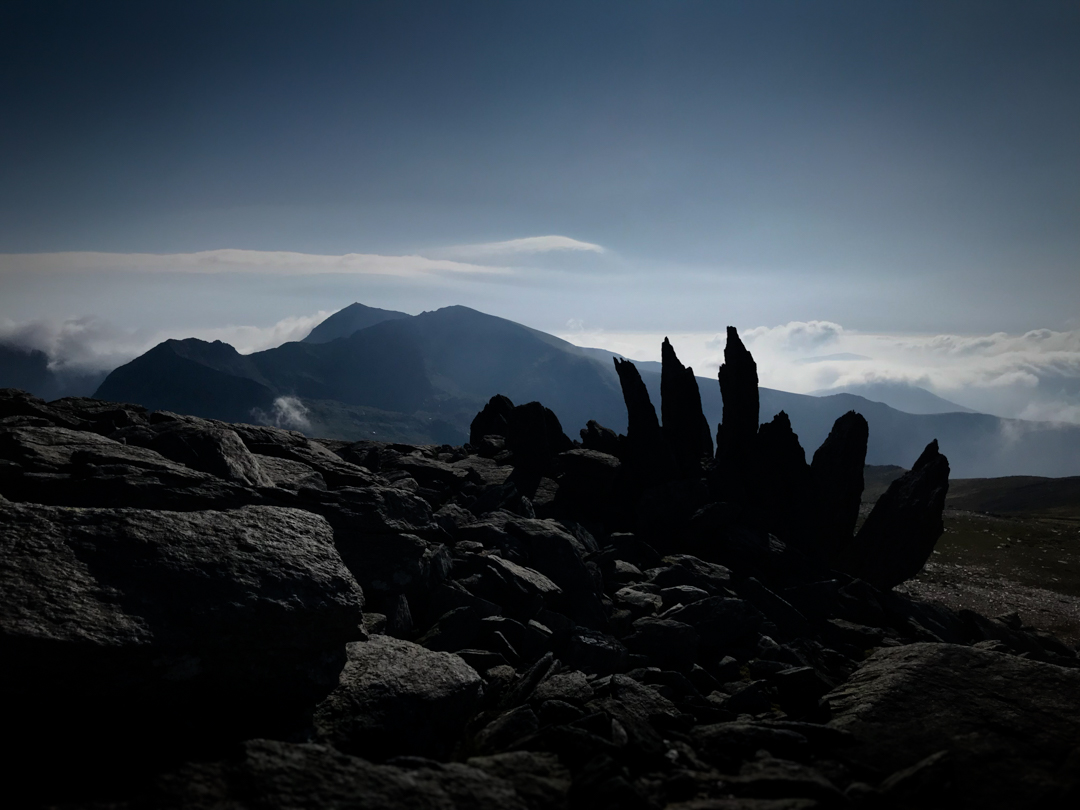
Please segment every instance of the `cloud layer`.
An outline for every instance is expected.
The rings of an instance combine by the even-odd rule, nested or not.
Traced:
[[[142,354],[165,340],[193,337],[208,341],[220,340],[231,345],[244,355],[304,338],[318,323],[331,315],[333,311],[320,311],[307,316],[291,316],[265,327],[241,325],[212,328],[175,329],[169,330],[123,329],[108,321],[91,317],[56,321],[40,320],[22,322],[0,319],[0,343],[24,348],[44,351],[50,357],[50,368],[57,372],[111,370]]]
[[[221,249],[188,253],[160,254],[130,253],[76,252],[21,254],[0,254],[0,277],[7,274],[127,271],[145,273],[187,273],[210,274],[233,273],[282,275],[343,274],[400,277],[505,275],[513,272],[511,268],[475,264],[444,258],[432,258],[416,255],[392,256],[373,254],[320,255],[285,251],[266,251],[231,249]]]
[[[953,335],[899,335],[856,332],[829,321],[797,321],[771,327],[760,326],[739,331],[756,360],[762,386],[803,393],[827,389],[840,390],[870,383],[889,382],[917,385],[953,402],[983,412],[1024,419],[1080,423],[1080,331],[1033,330],[1023,334]],[[560,336],[580,345],[599,346],[641,360],[658,360],[663,333],[612,333],[586,330],[576,323]],[[685,333],[669,335],[682,361],[693,366],[698,376],[715,377],[727,336],[713,333]]]

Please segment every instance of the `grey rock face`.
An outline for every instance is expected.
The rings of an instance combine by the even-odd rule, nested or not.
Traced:
[[[333,547],[331,529],[321,517],[295,510],[254,506],[230,512],[177,513],[127,509],[105,510],[0,503],[0,683],[14,732],[36,738],[62,719],[67,740],[129,735],[145,742],[181,740],[196,731],[220,739],[290,728],[308,703],[329,690],[341,665],[341,644],[357,636],[364,596]]]
[[[863,475],[868,437],[868,424],[860,414],[851,411],[836,420],[830,434],[814,454],[811,469],[814,502],[812,531],[816,539],[814,552],[830,562],[850,541],[854,533],[864,484]]]
[[[165,457],[196,470],[212,474],[224,480],[231,481],[247,486],[272,486],[272,481],[262,470],[258,461],[243,443],[235,432],[229,429],[214,427],[199,427],[180,423],[157,432],[147,446]]]
[[[527,810],[527,806],[510,782],[484,770],[459,763],[442,764],[425,759],[409,766],[377,765],[323,745],[287,743],[269,740],[253,740],[245,744],[239,760],[188,765],[161,778],[148,793],[146,806],[191,810],[250,807],[280,810],[337,808],[341,810],[399,810],[406,807],[421,810]]]
[[[702,410],[700,394],[693,369],[682,365],[666,337],[662,345],[661,404],[663,431],[681,472],[688,475],[700,474],[703,462],[713,458],[713,445],[711,430]]]
[[[447,757],[468,720],[475,711],[483,691],[480,676],[460,658],[450,653],[433,651],[408,641],[375,635],[368,641],[349,644],[347,650],[348,660],[337,687],[315,710],[315,727],[318,738],[343,751],[381,760],[400,755]]]
[[[879,651],[858,669],[849,682],[826,696],[835,714],[830,726],[852,733],[858,744],[844,751],[845,758],[886,778],[944,750],[952,761],[951,785],[936,793],[940,805],[961,808],[997,808],[1059,806],[1070,789],[1076,788],[1075,751],[1080,740],[1080,671],[959,645],[922,643]]]
[[[857,535],[840,554],[836,564],[840,569],[882,588],[889,589],[917,575],[929,558],[944,529],[942,516],[948,488],[949,466],[947,458],[939,452],[936,439],[926,448],[911,470],[892,483],[886,492],[878,501]]]

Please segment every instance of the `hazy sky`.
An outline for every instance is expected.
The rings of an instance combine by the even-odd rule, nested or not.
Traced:
[[[1064,415],[1080,398],[1080,4],[1069,2],[631,2],[135,2],[7,2],[0,14],[0,338],[117,359],[164,335],[217,334],[259,346],[300,333],[304,325],[355,300],[412,312],[459,303],[599,345],[630,333],[699,335],[702,347],[727,324],[770,331],[818,321],[836,325],[838,344],[863,334],[899,342],[997,338],[1029,376],[990,379],[1020,396],[1054,378]],[[913,354],[903,364],[883,351],[873,372],[957,389],[970,365],[932,379]],[[1044,341],[1022,337],[1036,329],[1063,335],[1048,367]],[[967,343],[958,358],[992,350]],[[790,388],[814,386],[791,370]],[[816,364],[836,381],[844,368]]]

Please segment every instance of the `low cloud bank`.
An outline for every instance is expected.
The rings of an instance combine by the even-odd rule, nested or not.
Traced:
[[[824,389],[843,390],[877,382],[911,384],[968,408],[1005,417],[1080,424],[1080,331],[1033,330],[1023,334],[955,335],[896,335],[855,332],[828,321],[808,321],[740,329],[740,334],[757,361],[762,386],[804,394]],[[574,321],[560,336],[579,345],[603,347],[640,360],[659,360],[659,347],[664,333],[612,333],[587,329]],[[670,333],[669,337],[683,362],[694,367],[697,376],[714,377],[723,358],[725,333]]]
[[[0,344],[22,349],[43,351],[49,358],[49,369],[56,373],[81,373],[111,370],[137,357],[165,340],[193,337],[208,341],[220,340],[231,345],[243,355],[303,339],[314,327],[331,315],[332,311],[323,310],[309,315],[287,317],[269,326],[234,325],[219,328],[157,331],[145,329],[124,329],[102,319],[91,317],[55,321],[42,319],[22,323],[0,318]]]

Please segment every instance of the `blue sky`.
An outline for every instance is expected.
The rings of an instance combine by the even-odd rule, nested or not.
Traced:
[[[566,334],[716,333],[729,323],[748,329],[823,321],[863,334],[1020,335],[1042,328],[1070,335],[1080,326],[1080,8],[1075,2],[710,2],[202,3],[6,2],[0,14],[0,334],[54,334],[66,323],[92,317],[133,346],[149,336],[234,327],[272,330],[284,319],[311,318],[356,300],[413,312],[457,302]],[[325,260],[266,258],[278,253],[376,257],[349,272],[327,273]],[[185,255],[224,250],[259,251],[208,269]],[[478,247],[539,237],[563,238],[518,249]],[[422,262],[470,265],[448,270]]]

